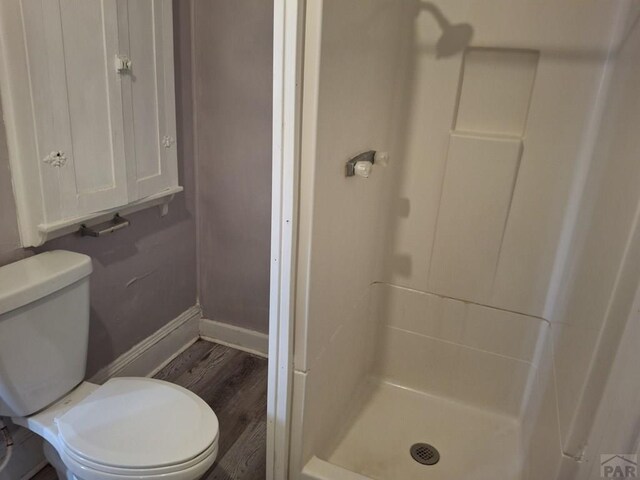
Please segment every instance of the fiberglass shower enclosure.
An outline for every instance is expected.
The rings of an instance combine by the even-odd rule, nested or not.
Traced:
[[[634,241],[640,196],[640,141],[635,131],[640,123],[640,28],[636,24],[638,4],[632,1],[568,0],[309,0],[300,18],[303,25],[299,211],[295,309],[295,338],[289,473],[291,479],[561,480],[599,478],[599,454],[615,447],[626,453],[638,448],[638,438],[629,434],[626,443],[604,445],[605,428],[597,420],[607,413],[607,384],[640,278],[640,242]],[[345,163],[354,155],[370,150],[389,152],[389,166],[374,164],[370,178],[345,177]],[[410,457],[409,448],[418,441],[434,445],[442,456],[435,466],[423,466]]]

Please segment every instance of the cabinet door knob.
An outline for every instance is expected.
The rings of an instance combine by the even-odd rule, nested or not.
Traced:
[[[63,151],[53,151],[41,160],[50,166],[57,167],[61,167],[65,165],[67,161],[67,157]]]
[[[116,55],[115,62],[116,72],[121,73],[131,72],[132,61],[128,56],[124,55]]]
[[[171,136],[169,135],[165,135],[162,139],[162,144],[165,148],[169,148],[175,143],[175,139]]]

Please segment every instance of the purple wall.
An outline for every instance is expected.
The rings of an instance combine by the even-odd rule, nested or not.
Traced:
[[[81,238],[76,235],[70,235],[48,242],[36,251],[62,249],[84,253],[92,257],[94,269],[91,279],[91,325],[87,377],[91,375],[196,303],[197,299],[195,204],[191,80],[190,25],[189,2],[174,2],[176,80],[179,174],[185,192],[178,195],[171,203],[167,217],[160,217],[158,209],[154,208],[130,215],[131,226],[110,236],[102,238]],[[33,253],[20,248],[6,149],[6,136],[3,124],[0,133],[0,264],[5,264]]]
[[[48,242],[35,252],[62,249],[88,254],[93,258],[94,272],[91,278],[91,318],[88,377],[109,363],[197,302],[198,292],[206,317],[263,332],[268,331],[271,161],[272,30],[273,2],[264,0],[195,0],[174,2],[176,87],[180,183],[186,189],[170,203],[169,214],[162,218],[156,208],[130,215],[131,226],[106,238],[82,238],[70,235]],[[4,124],[0,124],[0,266],[35,253],[20,247],[6,144]],[[196,74],[197,151],[194,151],[192,73]],[[195,9],[196,64],[192,65],[190,11],[193,4]],[[196,217],[199,246],[196,250]]]
[[[194,0],[195,15],[194,38],[195,48],[197,169],[198,195],[199,286],[200,300],[207,318],[262,332],[268,332],[271,178],[273,2],[264,0]]]

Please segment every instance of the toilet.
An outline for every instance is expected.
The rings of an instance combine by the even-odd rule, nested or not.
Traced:
[[[110,379],[101,386],[84,381],[89,334],[89,277],[92,270],[91,259],[85,255],[64,251],[53,251],[34,256],[0,268],[0,416],[11,417],[14,422],[41,436],[45,440],[44,453],[62,480],[194,480],[200,478],[214,463],[218,450],[219,423],[216,415],[200,397],[179,386],[155,379],[126,377]]]

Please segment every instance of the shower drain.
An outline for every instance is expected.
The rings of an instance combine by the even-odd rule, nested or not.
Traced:
[[[410,449],[410,453],[413,459],[417,462],[424,465],[435,465],[440,459],[440,455],[437,449],[431,445],[426,443],[417,443],[412,445]]]

